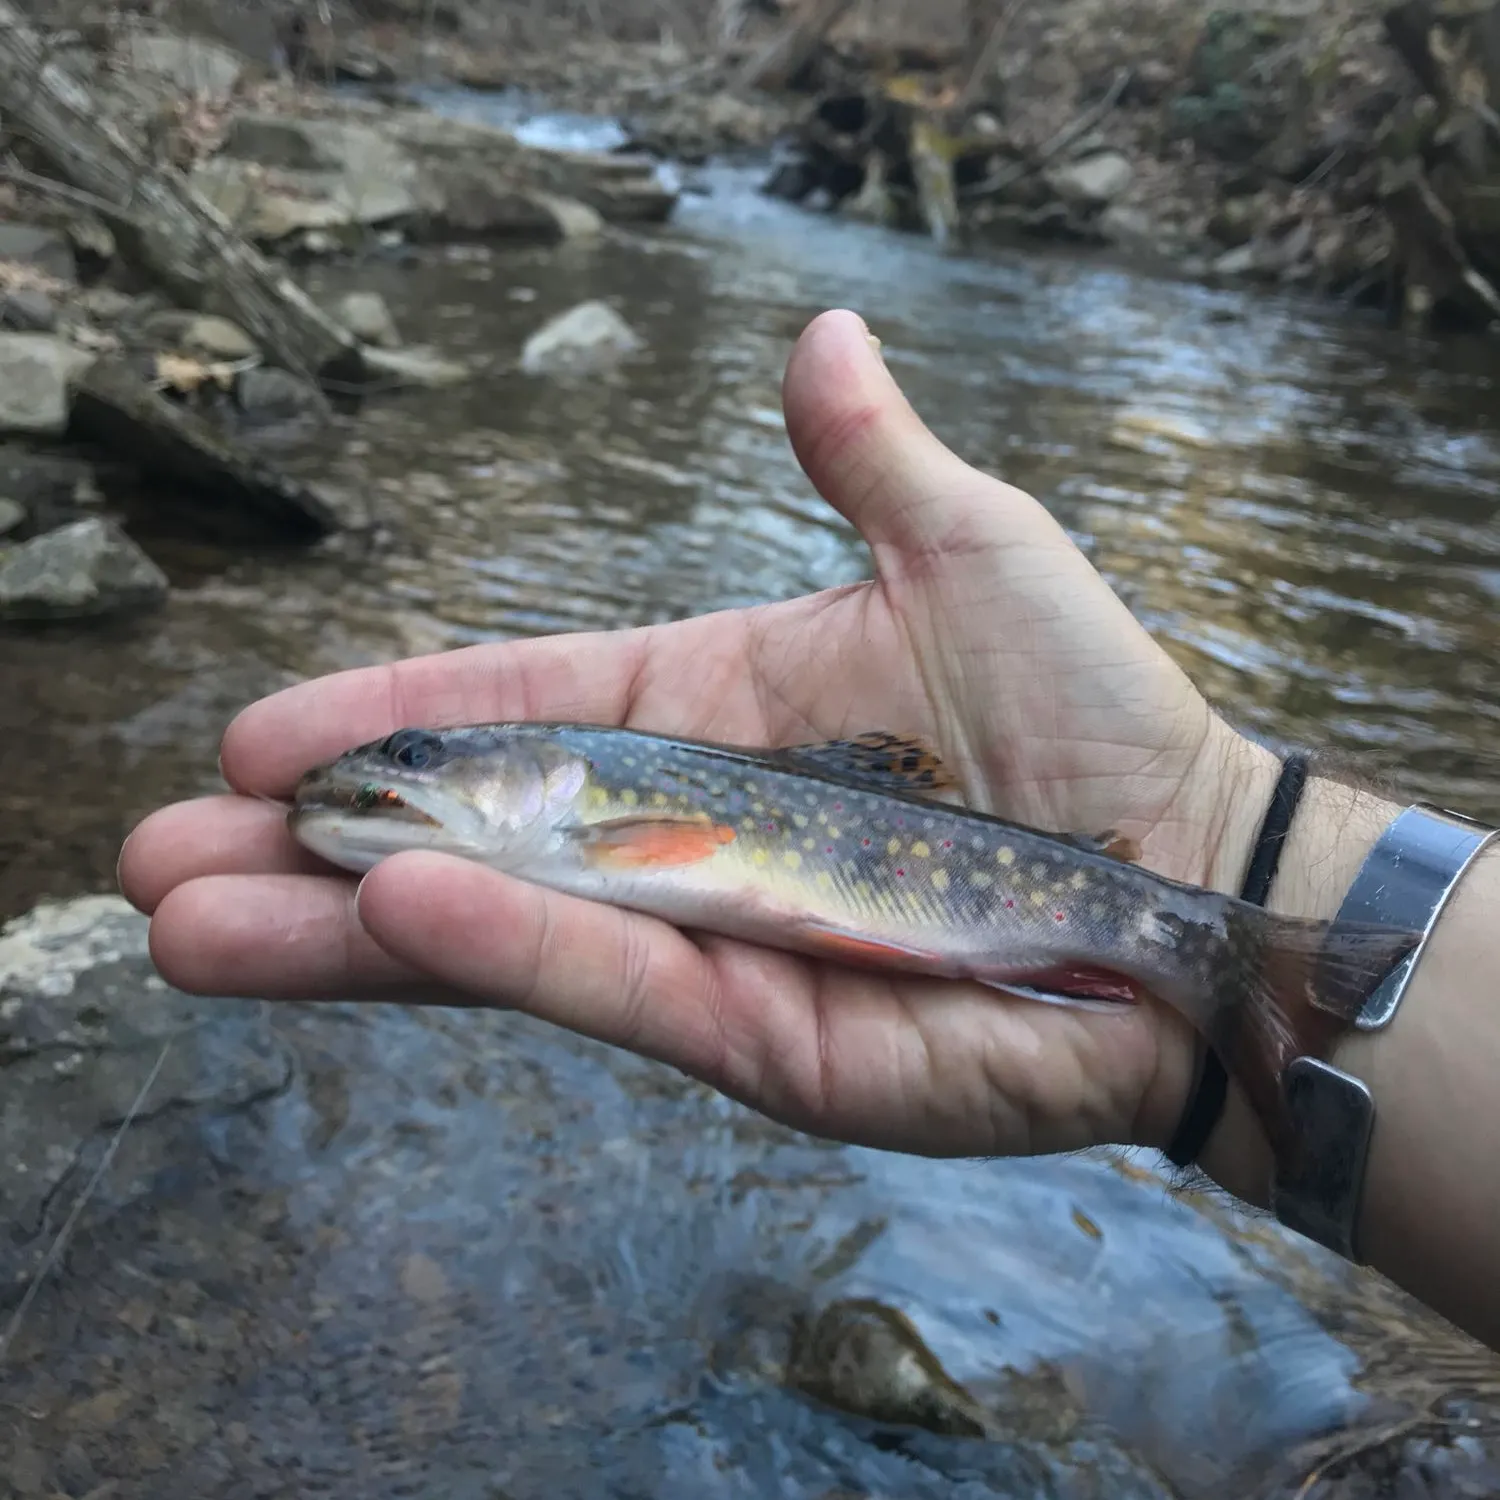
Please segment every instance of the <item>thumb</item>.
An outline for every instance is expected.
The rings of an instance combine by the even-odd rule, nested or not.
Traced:
[[[805,329],[789,360],[783,384],[783,404],[789,437],[799,462],[824,498],[858,530],[874,552],[889,548],[907,556],[1016,540],[1055,543],[1066,535],[1030,496],[966,464],[928,429],[891,376],[864,321],[852,311],[824,312]]]

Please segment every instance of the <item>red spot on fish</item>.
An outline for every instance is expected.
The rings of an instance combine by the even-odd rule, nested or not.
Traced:
[[[833,846],[827,846],[825,849],[825,853],[831,855],[835,853],[835,850]]]
[[[842,813],[844,809],[844,804],[840,801],[838,801],[833,804],[834,811],[837,812]]]
[[[904,878],[906,872],[903,868],[899,868],[895,871],[895,875],[899,878]]]
[[[773,822],[767,822],[764,826],[766,831],[775,833],[777,830],[777,825]]]
[[[867,848],[871,846],[871,839],[867,838],[862,838],[862,846]]]
[[[1015,905],[1014,899],[1007,899],[1005,903],[1006,909],[1013,909]]]
[[[1060,923],[1065,921],[1065,913],[1062,911],[1056,911],[1054,914],[1054,920]]]
[[[953,845],[951,840],[944,840],[941,846],[944,850],[948,850],[952,849]]]

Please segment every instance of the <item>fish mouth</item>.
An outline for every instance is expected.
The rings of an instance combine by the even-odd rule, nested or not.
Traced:
[[[317,770],[306,774],[296,789],[289,816],[294,826],[321,816],[355,816],[431,828],[441,828],[440,820],[422,810],[394,788],[380,781]]]

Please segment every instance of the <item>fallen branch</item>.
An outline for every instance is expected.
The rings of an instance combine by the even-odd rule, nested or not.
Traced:
[[[1078,139],[1096,127],[1115,107],[1130,81],[1132,69],[1124,68],[1118,71],[1110,88],[1101,100],[1062,129],[1031,159],[1015,164],[988,178],[960,189],[960,196],[967,199],[990,196],[1003,192],[1041,169]]]
[[[153,165],[90,91],[49,58],[47,44],[10,0],[0,0],[0,104],[13,126],[36,144],[66,183],[93,196],[100,212],[118,222],[121,249],[185,305],[232,317],[258,344],[270,360],[313,380],[331,374],[355,383],[365,374],[360,345],[263,256],[236,234],[227,219],[197,193],[174,168]]]
[[[775,90],[785,89],[811,58],[826,34],[850,6],[853,0],[808,0],[799,13],[757,54],[742,69],[738,82],[742,87]]]

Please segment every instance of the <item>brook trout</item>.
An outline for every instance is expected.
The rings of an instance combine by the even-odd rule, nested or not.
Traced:
[[[1139,852],[1111,833],[1046,833],[952,805],[934,795],[954,786],[940,759],[921,743],[886,732],[777,750],[746,749],[594,726],[524,722],[441,729],[406,728],[307,773],[297,789],[289,825],[300,843],[340,868],[362,873],[393,852],[423,847],[466,858],[555,890],[653,915],[676,925],[858,965],[976,981],[1031,999],[1071,1005],[1119,1007],[1150,994],[1185,1016],[1241,1081],[1275,1144],[1285,1126],[1279,1080],[1295,1055],[1321,1055],[1388,971],[1416,945],[1419,933],[1280,917],[1228,896],[1163,878],[1133,863]]]

